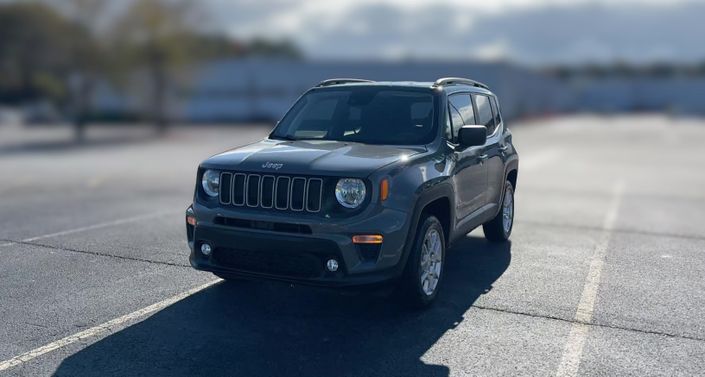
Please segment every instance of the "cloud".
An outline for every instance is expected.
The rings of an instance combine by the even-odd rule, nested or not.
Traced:
[[[559,7],[536,9],[522,12],[508,13],[492,18],[479,20],[473,33],[475,37],[467,40],[469,44],[483,38],[500,38],[508,41],[512,57],[517,60],[535,64],[556,62],[577,63],[590,61],[599,62],[622,60],[640,63],[662,60],[683,61],[696,61],[705,59],[705,45],[699,41],[705,33],[705,23],[699,20],[705,19],[705,4],[688,3],[668,7],[647,5],[641,7],[590,5],[575,7]]]
[[[421,58],[444,59],[508,59],[527,64],[606,62],[619,60],[641,63],[665,60],[691,62],[705,60],[705,44],[700,40],[705,33],[705,4],[701,2],[675,1],[658,4],[652,1],[597,3],[585,1],[558,1],[556,6],[540,2],[532,5],[523,0],[503,0],[490,7],[476,8],[475,3],[447,1],[423,2],[322,1],[312,0],[302,3],[292,0],[255,1],[250,0],[211,0],[211,5],[220,7],[221,21],[230,32],[239,36],[260,35],[291,39],[302,47],[306,55],[316,58],[375,59]]]

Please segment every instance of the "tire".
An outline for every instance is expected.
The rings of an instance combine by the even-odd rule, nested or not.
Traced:
[[[489,241],[496,242],[504,242],[508,240],[511,234],[513,228],[514,216],[514,189],[512,183],[508,181],[505,184],[505,189],[503,194],[499,212],[493,219],[483,225],[483,229],[485,236]]]
[[[423,308],[431,304],[437,295],[443,275],[443,264],[445,260],[445,252],[446,248],[442,224],[436,217],[429,215],[422,218],[418,228],[413,246],[410,253],[404,273],[400,282],[399,292],[405,305],[415,308]]]

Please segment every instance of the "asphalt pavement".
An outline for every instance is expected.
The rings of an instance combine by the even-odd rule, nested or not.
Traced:
[[[509,244],[487,243],[478,229],[449,250],[442,289],[434,306],[424,311],[408,311],[383,294],[341,292],[277,283],[250,282],[228,283],[189,268],[183,214],[192,197],[197,163],[211,154],[264,137],[268,129],[258,126],[178,128],[162,139],[136,128],[126,133],[112,128],[92,129],[85,145],[73,145],[66,130],[41,128],[28,130],[0,125],[0,292],[0,375],[19,376],[196,376],[507,376],[522,375],[545,376],[682,376],[705,375],[705,120],[648,115],[610,116],[581,115],[511,123],[521,160],[516,197],[516,224]]]

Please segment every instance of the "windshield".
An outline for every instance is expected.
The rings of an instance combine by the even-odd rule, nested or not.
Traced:
[[[346,141],[372,144],[417,145],[430,143],[434,138],[434,98],[431,92],[407,89],[361,86],[311,91],[302,97],[287,114],[272,133],[271,138],[294,140],[306,139]]]

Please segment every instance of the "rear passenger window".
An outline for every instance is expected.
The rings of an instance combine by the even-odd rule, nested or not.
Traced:
[[[475,117],[470,95],[466,94],[457,94],[449,96],[449,107],[452,135],[452,142],[457,142],[457,136],[460,128],[464,125],[471,125],[475,124]]]
[[[498,128],[502,121],[497,100],[496,97],[491,97],[491,101],[493,113],[494,113],[495,120],[495,124]]]
[[[492,134],[496,128],[494,116],[490,102],[489,97],[484,95],[473,95],[477,107],[477,111],[478,125],[482,125],[487,127],[488,134]]]

